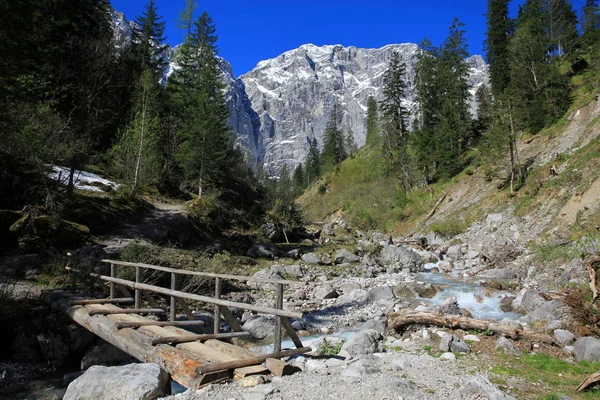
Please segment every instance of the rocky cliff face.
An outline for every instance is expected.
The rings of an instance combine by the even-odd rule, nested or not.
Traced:
[[[247,96],[260,124],[254,126],[254,138],[256,145],[256,160],[270,175],[276,175],[285,164],[292,170],[306,159],[310,141],[316,139],[322,147],[326,121],[335,102],[341,105],[343,111],[342,124],[344,130],[351,130],[357,145],[362,146],[366,139],[365,116],[369,95],[381,101],[384,74],[392,52],[398,52],[406,63],[408,85],[406,103],[407,109],[416,110],[414,83],[414,68],[417,62],[418,46],[414,44],[392,44],[379,49],[363,49],[338,45],[320,47],[308,44],[297,49],[286,52],[276,58],[260,62],[255,69],[239,78],[244,85]],[[471,69],[469,82],[473,95],[481,84],[488,81],[487,65],[479,55],[467,59]],[[476,106],[473,98],[472,109],[475,113]]]
[[[414,83],[414,68],[417,62],[418,46],[414,44],[393,44],[377,49],[363,49],[338,45],[318,46],[307,44],[284,53],[273,59],[262,61],[251,71],[237,79],[232,74],[231,66],[224,59],[220,60],[223,79],[226,84],[226,96],[231,114],[228,122],[236,136],[238,145],[245,150],[249,164],[256,168],[262,168],[270,175],[276,175],[285,164],[291,170],[304,161],[311,141],[316,139],[322,147],[325,126],[333,104],[337,102],[343,108],[342,126],[345,131],[350,130],[358,147],[364,145],[366,138],[365,124],[367,99],[371,96],[378,100],[382,98],[383,76],[392,53],[398,52],[406,63],[408,83],[406,105],[413,113],[416,109]],[[466,60],[471,67],[469,82],[473,96],[479,86],[489,80],[488,67],[480,56],[474,56]],[[123,48],[131,43],[131,23],[126,20],[122,13],[114,11],[112,15],[115,45]],[[177,51],[177,47],[166,51],[170,61],[163,83],[177,66],[173,59]],[[473,97],[470,107],[475,114],[476,105]]]

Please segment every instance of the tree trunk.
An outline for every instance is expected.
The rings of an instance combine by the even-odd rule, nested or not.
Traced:
[[[411,311],[404,311],[406,312],[393,313],[388,316],[388,327],[396,332],[400,332],[410,325],[431,325],[454,329],[475,329],[483,331],[487,330],[500,335],[516,339],[526,339],[537,342],[550,343],[554,343],[554,338],[543,333],[527,330],[518,329],[510,326],[506,326],[494,321],[480,320],[471,318],[452,315],[440,315],[436,314]]]
[[[137,186],[141,164],[145,131],[145,127],[146,105],[147,101],[146,92],[147,88],[145,86],[142,96],[142,115],[140,137],[140,141],[138,154],[135,173],[133,186],[131,193],[133,194]]]

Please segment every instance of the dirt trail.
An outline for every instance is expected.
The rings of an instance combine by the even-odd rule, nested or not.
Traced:
[[[189,222],[184,213],[183,203],[168,203],[157,201],[151,202],[154,207],[150,214],[138,220],[124,222],[115,232],[97,237],[97,242],[102,245],[106,246],[106,253],[119,252],[132,241],[136,239],[140,239],[157,243],[168,242],[173,239],[170,235],[173,231],[189,226]]]

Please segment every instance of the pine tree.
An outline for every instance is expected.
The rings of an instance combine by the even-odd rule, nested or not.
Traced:
[[[305,174],[304,169],[302,164],[298,164],[294,171],[292,179],[296,194],[299,195],[305,187]]]
[[[383,126],[382,130],[384,151],[387,155],[393,170],[400,182],[403,191],[406,193],[412,189],[412,176],[408,153],[408,112],[403,103],[405,96],[406,86],[406,65],[397,52],[393,52],[387,70],[384,75],[383,100],[381,103]]]
[[[344,133],[340,126],[341,114],[339,105],[335,102],[330,113],[326,126],[323,139],[324,141],[322,158],[324,167],[328,169],[332,168],[346,158],[346,152],[344,146]]]
[[[583,44],[589,46],[598,42],[600,29],[600,10],[597,3],[597,0],[587,0],[582,10],[582,15],[580,23],[582,32],[582,40]]]
[[[318,143],[316,138],[313,138],[310,142],[309,150],[305,164],[306,181],[308,186],[309,186],[319,178],[321,174],[321,156],[320,152],[318,148]]]
[[[509,48],[509,42],[512,31],[513,24],[509,16],[509,9],[508,7],[510,0],[488,0],[487,27],[485,46],[487,54],[487,61],[489,65],[490,79],[494,95],[499,96],[507,87],[510,81],[510,65],[511,67]]]
[[[482,133],[490,127],[492,120],[492,102],[493,102],[491,90],[489,88],[486,84],[482,84],[477,90],[475,95],[477,103],[477,118],[474,122],[474,133],[475,137],[479,137]]]
[[[193,14],[197,7],[197,0],[185,0],[185,4],[184,9],[180,11],[179,17],[177,21],[177,27],[185,32],[185,39],[191,37],[194,24],[193,21]]]
[[[173,76],[173,94],[182,107],[182,141],[178,157],[188,183],[196,182],[200,198],[206,185],[218,187],[222,187],[230,169],[228,158],[232,153],[232,136],[227,121],[229,110],[223,94],[224,85],[221,79],[221,71],[216,57],[217,53],[215,27],[211,19],[205,11],[194,24],[192,31],[183,44],[178,60],[181,67]]]
[[[358,148],[354,139],[354,134],[351,128],[348,126],[346,130],[345,136],[344,139],[344,144],[343,144],[345,152],[346,157],[353,157],[356,153],[358,149]]]
[[[154,0],[149,0],[142,15],[136,18],[133,30],[133,37],[135,45],[135,50],[142,70],[148,70],[152,71],[156,81],[162,78],[168,63],[166,54],[167,46],[164,42],[166,39],[164,36],[165,23],[159,15]]]
[[[569,0],[546,0],[545,9],[548,19],[549,41],[551,45],[551,52],[561,57],[565,55],[576,48],[579,42],[579,34],[577,28],[577,17]]]
[[[379,138],[379,121],[378,108],[376,100],[370,95],[367,102],[366,130],[366,144],[373,145],[377,143]]]
[[[438,62],[437,84],[443,91],[443,101],[436,134],[436,139],[438,146],[436,157],[438,172],[448,177],[458,172],[460,165],[460,157],[470,140],[471,117],[469,107],[470,96],[468,81],[469,67],[465,60],[468,55],[466,41],[464,37],[465,31],[463,30],[464,24],[455,18],[450,28],[448,36],[441,47]]]

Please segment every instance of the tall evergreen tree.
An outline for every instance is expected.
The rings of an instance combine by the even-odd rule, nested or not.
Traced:
[[[329,116],[326,126],[323,139],[324,141],[322,158],[324,167],[327,169],[331,168],[342,161],[346,158],[346,152],[344,146],[344,134],[340,125],[341,119],[341,111],[337,102],[334,104]]]
[[[510,64],[509,42],[512,31],[512,22],[509,16],[509,9],[508,7],[510,0],[488,0],[488,11],[486,15],[487,21],[487,28],[485,45],[487,61],[489,65],[490,81],[494,95],[499,96],[507,87],[510,81]]]
[[[133,37],[135,46],[135,50],[142,70],[151,70],[157,81],[162,78],[168,63],[167,54],[166,55],[167,45],[163,43],[166,39],[164,36],[165,23],[159,15],[154,0],[148,0],[145,6],[145,9],[142,15],[136,18],[133,30]]]
[[[217,59],[216,30],[211,19],[205,11],[194,24],[191,32],[182,46],[178,60],[181,68],[173,74],[173,91],[182,108],[182,143],[178,154],[178,158],[188,184],[194,182],[201,198],[205,186],[222,187],[230,169],[228,158],[232,153],[232,136],[227,121],[229,110],[223,94],[224,85],[221,79],[221,71]]]
[[[582,16],[580,22],[582,33],[582,40],[585,45],[589,46],[597,42],[599,38],[600,26],[600,8],[598,7],[597,0],[587,0],[582,10]]]
[[[438,161],[438,171],[447,176],[452,176],[457,172],[460,165],[459,161],[460,155],[464,150],[470,139],[471,117],[469,107],[470,96],[468,81],[469,67],[465,60],[468,54],[463,23],[456,18],[450,27],[448,36],[442,46],[440,51],[437,83],[444,91],[439,123],[436,138],[440,146],[436,157]]]
[[[548,33],[549,41],[551,46],[550,50],[552,53],[562,57],[576,48],[579,42],[579,34],[577,28],[577,17],[570,0],[546,0],[545,9],[548,20]]]
[[[318,146],[317,138],[313,138],[310,142],[309,150],[305,164],[306,181],[308,186],[309,186],[319,178],[321,174],[321,155]]]
[[[408,153],[408,112],[403,103],[407,86],[406,81],[406,65],[397,52],[393,52],[390,59],[387,70],[384,75],[383,99],[381,106],[383,125],[382,134],[383,132],[384,151],[387,155],[393,170],[400,182],[402,189],[405,193],[411,190],[412,186],[412,175]]]
[[[367,103],[366,128],[366,143],[372,145],[378,142],[379,134],[379,119],[377,101],[371,96],[369,96]]]

